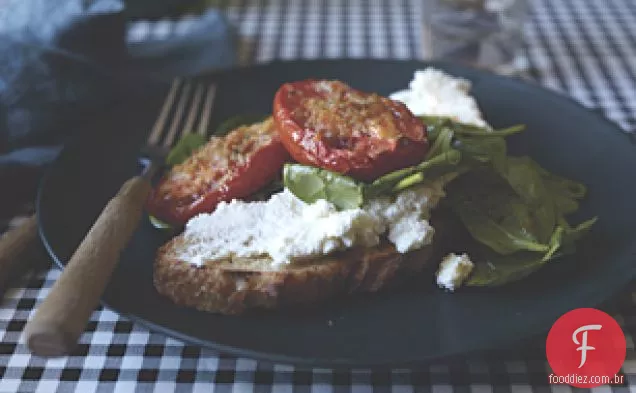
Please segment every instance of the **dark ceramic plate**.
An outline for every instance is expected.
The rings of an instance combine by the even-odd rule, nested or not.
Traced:
[[[237,317],[215,315],[179,307],[158,295],[152,284],[152,266],[155,250],[168,238],[143,221],[123,256],[102,299],[107,306],[155,330],[198,344],[242,356],[290,363],[333,366],[410,365],[474,351],[499,348],[524,338],[544,333],[560,315],[576,307],[596,306],[633,279],[636,268],[636,147],[617,127],[569,99],[522,82],[456,66],[441,66],[451,73],[469,78],[474,84],[473,92],[488,120],[496,127],[525,122],[527,131],[510,139],[512,154],[529,154],[550,170],[583,182],[589,187],[589,197],[581,206],[579,218],[599,215],[599,221],[576,255],[552,264],[520,283],[495,289],[463,290],[451,295],[435,288],[432,276],[424,276],[420,286],[341,300],[299,311],[260,313]],[[149,91],[146,98],[108,110],[87,124],[85,132],[67,147],[45,178],[40,189],[38,211],[42,237],[53,258],[63,266],[108,199],[116,192],[125,179],[139,171],[136,153],[146,131],[150,129],[163,96],[163,90]],[[273,93],[282,82],[311,77],[338,78],[360,89],[386,94],[406,87],[414,71],[427,65],[417,62],[368,61],[324,61],[280,63],[201,76],[204,81],[216,81],[218,88],[211,129],[226,118],[239,113],[270,111]]]

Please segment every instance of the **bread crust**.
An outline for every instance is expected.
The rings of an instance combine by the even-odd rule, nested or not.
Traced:
[[[396,284],[422,270],[433,254],[433,246],[428,246],[406,254],[399,254],[387,240],[375,248],[353,249],[315,260],[299,262],[275,268],[255,269],[228,262],[211,262],[199,267],[178,259],[178,249],[189,246],[181,234],[158,249],[154,267],[154,284],[159,293],[169,298],[176,304],[209,312],[237,315],[251,309],[273,309],[303,304],[317,303],[340,296],[364,292],[373,292]]]

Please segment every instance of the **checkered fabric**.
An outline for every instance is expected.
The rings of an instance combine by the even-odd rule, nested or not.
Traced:
[[[49,360],[32,357],[20,339],[21,331],[34,308],[46,295],[59,273],[55,268],[25,278],[6,294],[0,305],[0,392],[200,392],[225,391],[400,392],[520,392],[570,391],[569,386],[548,386],[549,371],[542,341],[483,355],[436,364],[419,369],[365,370],[304,369],[234,357],[195,347],[147,330],[122,318],[110,310],[98,309],[93,315],[76,353],[68,358]],[[526,33],[528,54],[533,76],[541,85],[570,95],[587,107],[597,109],[630,133],[636,128],[636,0],[532,0],[530,18]],[[311,58],[421,58],[420,40],[421,0],[259,0],[222,1],[221,6],[238,27],[241,35],[240,60],[243,64],[280,59]],[[603,307],[617,319],[627,336],[628,356],[622,371],[624,384],[593,389],[599,392],[636,392],[636,358],[633,338],[636,333],[636,286],[632,286]],[[130,41],[156,39],[187,31],[196,18],[177,22],[139,22],[129,28]],[[17,219],[0,221],[0,231],[16,223]]]

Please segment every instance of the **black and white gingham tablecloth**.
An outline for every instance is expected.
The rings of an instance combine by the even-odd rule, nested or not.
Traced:
[[[47,360],[31,356],[19,336],[36,304],[43,299],[59,274],[58,269],[52,268],[24,279],[6,294],[0,305],[0,392],[182,392],[276,391],[337,392],[351,391],[410,392],[417,391],[439,393],[465,392],[496,393],[566,392],[572,389],[565,385],[548,385],[549,370],[542,341],[520,348],[510,348],[476,358],[462,359],[414,370],[400,369],[377,371],[362,369],[343,371],[327,369],[304,369],[234,357],[188,345],[125,320],[107,308],[95,311],[76,353],[66,358]],[[636,0],[531,0],[531,15],[526,31],[527,52],[537,83],[570,95],[589,108],[598,109],[629,133],[636,129]],[[313,58],[419,58],[423,57],[420,42],[421,0],[238,0],[224,3],[221,7],[239,27],[241,36],[240,63],[245,64],[280,59]],[[604,306],[619,322],[627,336],[628,356],[622,371],[625,376],[625,385],[594,388],[599,392],[636,392],[636,358],[633,338],[636,333],[636,285]],[[164,21],[152,23],[139,22],[130,26],[129,41],[156,39],[186,31],[191,23],[187,19],[176,23]],[[0,222],[0,232],[8,223]]]

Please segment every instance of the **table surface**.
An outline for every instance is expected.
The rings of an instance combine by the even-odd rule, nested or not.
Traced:
[[[107,391],[130,392],[293,391],[331,392],[335,391],[448,392],[539,392],[549,390],[569,391],[569,386],[548,386],[549,367],[546,362],[543,339],[522,348],[508,348],[481,356],[434,364],[420,369],[366,370],[304,369],[234,357],[188,345],[130,322],[108,309],[96,309],[74,356],[49,360],[32,357],[21,340],[21,332],[34,308],[45,296],[60,272],[53,267],[25,278],[6,294],[0,305],[0,392],[78,392]],[[570,95],[588,108],[600,110],[627,132],[634,132],[636,125],[636,0],[531,0],[531,14],[526,30],[526,47],[534,79],[545,87]],[[405,59],[422,58],[420,39],[421,1],[417,0],[298,0],[254,1],[224,1],[223,10],[237,24],[242,38],[239,55],[241,64],[265,62],[275,59],[322,58],[386,58]],[[628,353],[622,372],[625,384],[595,388],[599,392],[615,391],[636,392],[636,358],[633,338],[636,331],[636,286],[632,286],[604,306],[617,320],[626,334]],[[179,33],[184,27],[165,21],[157,23],[140,22],[130,26],[128,38],[132,41],[156,38]],[[20,222],[16,217],[10,225]]]

